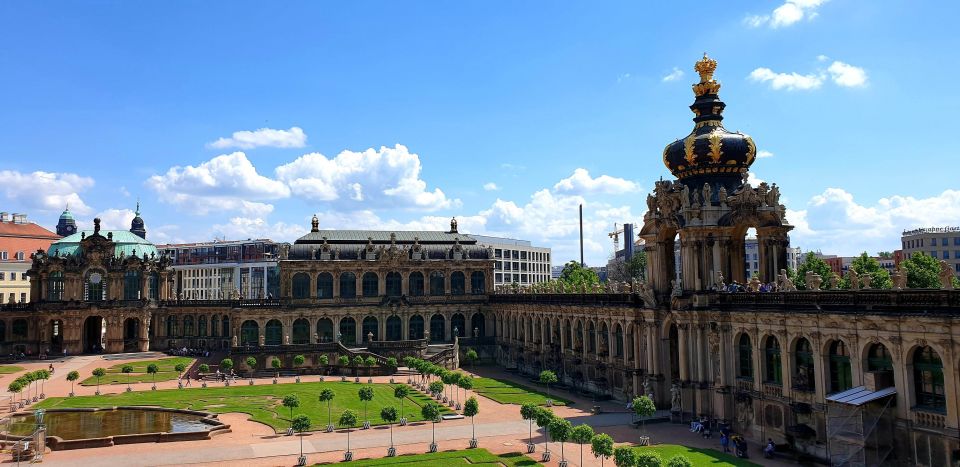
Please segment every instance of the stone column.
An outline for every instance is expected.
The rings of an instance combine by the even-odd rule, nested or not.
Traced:
[[[677,324],[678,331],[679,369],[680,378],[681,382],[688,382],[690,378],[688,363],[689,348],[687,335],[689,327],[687,323]]]

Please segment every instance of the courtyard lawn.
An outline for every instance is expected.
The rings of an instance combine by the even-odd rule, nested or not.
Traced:
[[[283,397],[289,394],[297,394],[301,406],[293,411],[294,416],[304,414],[310,417],[314,429],[323,429],[327,422],[327,404],[319,402],[318,397],[322,389],[329,388],[336,392],[330,408],[334,424],[345,408],[355,412],[361,425],[363,421],[363,405],[358,396],[358,390],[365,385],[348,382],[308,382],[273,385],[265,384],[250,386],[244,381],[239,381],[228,388],[216,383],[206,388],[196,387],[190,388],[153,391],[144,391],[96,396],[81,396],[70,398],[49,398],[38,404],[36,408],[73,408],[127,406],[160,406],[170,408],[180,408],[221,413],[237,412],[250,414],[252,420],[271,426],[278,432],[284,432],[290,425],[290,410],[281,404]],[[372,425],[383,424],[379,416],[380,408],[387,406],[398,406],[398,401],[393,395],[393,386],[388,384],[373,384],[374,398],[368,404],[368,417]],[[404,413],[409,421],[422,421],[420,406],[431,399],[411,389],[411,394],[404,402]],[[441,413],[450,413],[449,409],[441,407]]]
[[[547,398],[546,393],[510,381],[491,378],[474,378],[474,391],[483,396],[503,404],[512,404],[521,405],[527,403],[533,403],[539,405],[545,405]],[[551,391],[551,398],[554,405],[569,405],[570,401],[557,396]]]
[[[711,449],[695,448],[681,445],[661,444],[648,447],[639,447],[635,449],[639,452],[643,452],[654,451],[658,453],[665,463],[672,457],[678,454],[682,454],[688,458],[694,466],[729,467],[759,467],[759,464]]]
[[[169,357],[156,360],[130,361],[118,363],[106,368],[106,375],[101,379],[100,384],[120,384],[150,382],[154,381],[153,375],[147,374],[147,365],[152,364],[157,364],[159,368],[156,378],[156,382],[168,381],[177,379],[179,375],[174,368],[180,362],[188,369],[195,359],[188,357]],[[80,382],[81,386],[94,386],[98,383],[95,377],[90,376]],[[121,374],[121,368],[126,365],[133,366],[133,372],[129,374]]]
[[[24,370],[24,368],[19,366],[11,365],[0,365],[0,374],[10,374],[19,372]]]
[[[501,455],[495,455],[484,449],[468,449],[457,451],[448,451],[428,454],[406,455],[390,458],[370,459],[353,461],[348,465],[361,467],[374,466],[397,465],[408,467],[448,467],[469,465],[495,467],[517,467],[538,466],[542,465],[519,453],[512,453]]]

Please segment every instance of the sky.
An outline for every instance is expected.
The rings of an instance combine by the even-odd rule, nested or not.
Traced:
[[[67,204],[83,229],[98,215],[109,229],[128,229],[138,198],[150,241],[162,243],[254,238],[292,241],[306,232],[315,213],[322,229],[445,230],[456,215],[461,232],[506,236],[553,248],[555,265],[579,256],[577,206],[583,203],[586,263],[603,265],[614,249],[607,233],[626,222],[642,223],[646,196],[656,179],[671,177],[662,163],[662,148],[692,130],[693,64],[705,52],[718,61],[726,129],[751,134],[759,147],[752,177],[780,185],[794,247],[843,255],[898,249],[903,229],[960,224],[960,194],[955,169],[959,157],[952,118],[958,104],[955,23],[960,1],[776,0],[715,3],[691,2],[177,2],[0,2],[0,211],[27,213],[32,220],[51,229]]]

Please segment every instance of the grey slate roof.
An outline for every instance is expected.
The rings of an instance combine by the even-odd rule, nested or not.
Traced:
[[[389,244],[391,240],[391,234],[395,234],[397,244],[413,244],[417,237],[421,245],[432,244],[453,244],[457,239],[461,245],[469,245],[476,244],[476,240],[468,235],[460,233],[454,233],[438,231],[386,231],[364,230],[321,230],[317,232],[311,232],[296,240],[294,244],[322,244],[324,236],[329,244],[359,243],[366,244],[369,238],[373,239],[373,244]]]

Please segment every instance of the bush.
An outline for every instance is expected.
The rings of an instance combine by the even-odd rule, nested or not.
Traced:
[[[644,450],[637,453],[635,460],[635,465],[638,467],[660,467],[663,465],[663,461],[659,454],[653,451],[648,451]]]
[[[685,456],[681,454],[677,454],[669,459],[667,463],[667,467],[693,467],[694,464]]]

